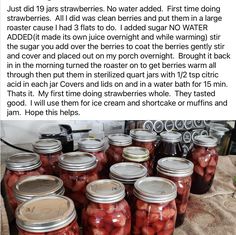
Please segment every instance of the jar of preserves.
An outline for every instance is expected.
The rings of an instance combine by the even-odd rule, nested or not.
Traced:
[[[108,160],[107,162],[107,157],[105,153],[105,145],[104,141],[100,139],[90,138],[83,138],[79,140],[78,147],[79,151],[91,153],[92,154],[97,158],[98,162],[97,171],[99,175],[99,178],[108,178],[109,171],[109,167],[107,166]]]
[[[135,208],[133,228],[132,234],[136,235],[153,234],[161,234],[172,235],[174,231],[177,213],[175,199],[177,194],[176,185],[171,181],[167,179],[159,177],[146,177],[140,179],[135,182],[134,187],[134,194],[136,198],[135,204]]]
[[[139,163],[146,167],[148,172],[148,174],[149,176],[151,172],[152,174],[152,161],[150,161],[149,152],[146,148],[140,147],[131,146],[123,149],[123,153],[122,158],[123,156],[123,161],[128,162],[134,162]]]
[[[17,182],[14,187],[14,194],[18,205],[33,198],[38,197],[56,195],[64,195],[65,190],[63,186],[63,181],[59,178],[55,176],[47,175],[41,175],[39,176],[27,176],[18,181]]]
[[[43,197],[35,198],[23,203],[17,208],[16,213],[16,222],[19,233],[17,235],[80,235],[78,223],[76,221],[76,212],[72,200],[66,197],[62,196],[47,196]]]
[[[108,136],[109,146],[109,147],[106,151],[107,161],[108,159],[108,165],[109,167],[114,164],[117,163],[122,162],[123,158],[122,160],[123,149],[126,147],[131,145],[132,144],[132,140],[130,136],[125,134],[112,134]]]
[[[62,154],[61,149],[62,151],[62,145],[60,141],[55,139],[40,139],[33,144],[33,148],[34,152],[38,153],[42,162],[42,166],[45,170],[45,173],[48,175],[53,175],[57,176],[59,175],[58,168],[58,159],[61,154]]]
[[[162,158],[165,157],[183,157],[183,149],[181,143],[181,138],[182,140],[181,133],[174,131],[165,131],[160,134],[160,140],[157,145],[156,150],[155,156],[153,164],[153,173],[155,176],[157,172],[156,171],[157,161]]]
[[[184,221],[186,211],[190,192],[191,184],[191,176],[193,172],[193,164],[189,160],[182,158],[171,157],[167,157],[159,160],[157,164],[157,175],[161,177],[169,179],[175,183],[177,188],[177,196],[176,200],[177,212],[176,227],[181,225]]]
[[[65,153],[59,157],[59,166],[60,170],[59,171],[60,177],[64,183],[65,191],[65,196],[71,198],[75,204],[78,213],[79,219],[81,214],[82,209],[87,202],[86,196],[85,195],[86,185],[91,182],[98,179],[97,168],[96,170],[97,164],[97,160],[95,156],[89,153],[81,152],[72,152],[70,153]]]
[[[199,194],[203,194],[207,192],[210,188],[213,182],[214,177],[218,160],[218,154],[216,150],[217,143],[217,139],[211,136],[199,135],[194,138],[193,146],[188,155],[187,158],[188,159],[193,162],[194,166],[194,170],[192,176],[192,184],[190,192],[192,193]]]
[[[125,196],[125,189],[123,184],[117,181],[109,179],[104,179],[95,181],[87,185],[86,190],[86,195],[90,202],[88,204],[86,208],[84,208],[83,213],[82,219],[84,228],[83,233],[85,235],[96,235],[100,234],[105,235],[111,234],[112,235],[130,235],[131,229],[131,215],[130,208],[128,204],[124,198]]]
[[[157,139],[157,135],[156,133],[146,129],[133,129],[131,130],[130,131],[130,135],[132,138],[132,145],[135,146],[141,147],[145,148],[149,150],[150,158],[152,159],[155,153],[155,146]]]
[[[126,196],[125,198],[128,203],[129,203],[131,210],[133,209],[133,204],[134,200],[133,193],[134,183],[135,183],[137,179],[147,176],[147,168],[144,166],[138,163],[126,162],[122,162],[112,165],[110,168],[110,175],[109,173],[110,178],[118,181],[124,184],[126,192]]]
[[[20,153],[10,156],[6,161],[6,169],[4,177],[4,183],[7,200],[9,204],[10,208],[14,214],[15,210],[17,206],[17,203],[15,198],[13,189],[16,182],[26,176],[39,175],[43,173],[43,169],[40,168],[41,164],[41,162],[38,154],[34,153]]]

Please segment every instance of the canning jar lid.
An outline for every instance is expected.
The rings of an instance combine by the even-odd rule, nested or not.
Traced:
[[[80,150],[88,152],[95,152],[99,151],[104,150],[104,144],[105,144],[103,140],[94,138],[81,138],[78,143],[78,147],[79,149]]]
[[[181,133],[180,133],[176,131],[163,131],[165,132],[160,133],[161,140],[165,142],[176,143],[176,142],[180,142],[181,140]]]
[[[153,122],[150,120],[148,120],[144,122],[143,125],[143,129],[148,129],[146,130],[152,131],[153,129]]]
[[[199,146],[206,147],[213,147],[217,146],[217,138],[213,137],[214,136],[203,135],[199,135],[195,137],[193,141],[194,144]]]
[[[130,135],[132,138],[134,140],[142,142],[152,142],[157,140],[157,134],[155,132],[145,129],[131,129],[130,131]]]
[[[191,134],[191,132],[187,131],[185,131],[182,136],[182,139],[184,143],[190,143],[191,141],[191,137],[192,139]]]
[[[147,168],[141,164],[137,163],[129,162],[120,162],[122,163],[117,163],[111,166],[110,169],[110,175],[109,173],[110,178],[117,180],[125,184],[134,184],[135,181],[140,178],[147,176]]]
[[[223,136],[225,133],[229,131],[229,129],[225,127],[219,126],[212,126],[211,128],[210,126],[210,131],[211,133],[215,133],[215,134]]]
[[[23,178],[18,181],[17,182],[14,187],[14,193],[17,200],[21,202],[27,201],[35,197],[39,197],[53,195],[63,195],[65,190],[63,186],[63,181],[59,178],[55,176],[49,175],[42,175],[38,176],[28,176]]]
[[[153,125],[153,129],[158,133],[162,132],[164,129],[164,123],[160,120],[156,120]]]
[[[43,154],[49,154],[58,152],[62,150],[62,145],[60,141],[55,139],[40,139],[33,144],[33,148],[36,153]]]
[[[190,176],[193,172],[193,167],[194,167],[192,162],[184,158],[172,157],[166,157],[159,160],[158,159],[156,170],[157,168],[157,172],[159,172],[169,176],[180,177]]]
[[[16,210],[16,222],[17,226],[25,231],[30,232],[36,233],[43,232],[48,232],[56,230],[65,227],[71,223],[76,217],[76,213],[73,201],[66,197],[57,195],[57,196],[38,197],[25,202],[18,206]]]
[[[116,146],[127,146],[132,144],[132,140],[131,136],[124,134],[120,133],[118,134],[114,134],[108,135],[109,144]]]
[[[31,153],[25,152],[23,153],[18,153],[11,156],[7,158],[6,163],[6,168],[10,170],[17,171],[27,171],[35,169],[41,166],[41,163],[39,155],[35,153]]]
[[[100,180],[96,180],[90,183],[86,186],[86,195],[89,200],[98,203],[112,203],[120,201],[125,197],[125,189],[124,185],[120,182],[112,179],[104,179]]]
[[[146,202],[153,203],[163,203],[171,201],[175,199],[177,195],[177,189],[175,183],[167,179],[160,177],[146,177],[139,179],[135,182],[134,187],[134,194],[137,198]]]
[[[149,150],[145,148],[141,147],[130,146],[123,149],[123,152],[122,157],[127,160],[129,161],[136,162],[143,162],[148,160],[149,158]]]
[[[63,154],[59,157],[59,159],[58,166],[62,169],[70,171],[77,171],[81,172],[82,171],[87,171],[93,169],[97,166],[97,161],[96,157],[92,154],[85,152],[71,152]]]

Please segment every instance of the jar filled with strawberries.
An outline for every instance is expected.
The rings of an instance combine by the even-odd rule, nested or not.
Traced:
[[[125,189],[123,184],[117,181],[110,179],[104,179],[95,181],[87,185],[86,190],[86,194],[89,201],[88,205],[83,210],[82,223],[83,221],[83,235],[96,235],[100,234],[105,235],[131,235],[131,215],[130,208],[128,204],[124,198],[125,196]]]
[[[149,235],[160,234],[173,235],[175,226],[177,212],[175,200],[177,194],[176,185],[171,181],[167,179],[160,177],[145,177],[136,181],[134,185],[134,194],[136,198],[135,205],[135,212],[132,216],[134,217],[133,229],[132,234],[137,235]]]
[[[203,135],[198,135],[200,136],[196,136],[193,142],[194,144],[187,157],[187,159],[188,159],[193,162],[194,166],[194,170],[192,176],[192,184],[190,192],[192,193],[199,194],[203,194],[207,192],[210,188],[213,182],[214,177],[218,160],[218,154],[216,148],[217,144],[217,140],[215,137]]]
[[[62,145],[60,141],[55,139],[41,139],[37,141],[36,141],[33,145],[34,152],[38,153],[40,155],[40,159],[42,162],[42,166],[44,169],[46,174],[48,175],[52,175],[59,176],[58,163],[59,156],[63,153],[61,152],[62,148]]]
[[[109,167],[114,164],[117,163],[122,162],[123,159],[122,158],[123,150],[124,148],[129,146],[132,144],[132,140],[130,136],[125,134],[112,134],[108,136],[109,146],[109,147],[106,151],[107,161],[108,159],[108,165]]]
[[[87,152],[92,154],[97,158],[98,162],[97,170],[99,175],[99,178],[108,178],[109,171],[109,167],[107,164],[108,162],[107,157],[105,151],[105,143],[103,140],[94,138],[83,138],[79,140],[78,145],[78,150],[82,152]]]
[[[6,161],[6,169],[4,177],[4,186],[7,198],[7,200],[14,215],[15,210],[17,206],[17,202],[15,198],[14,192],[13,190],[16,183],[25,176],[40,175],[44,173],[44,171],[41,167],[41,162],[38,154],[34,153],[20,153],[10,156]]]
[[[171,157],[167,157],[159,160],[157,164],[157,175],[161,177],[163,177],[169,179],[175,183],[177,188],[177,195],[176,200],[177,212],[176,227],[182,224],[183,224],[187,207],[190,192],[191,184],[191,176],[193,172],[193,166],[192,162],[188,160],[183,158]]]
[[[59,170],[60,177],[64,183],[65,191],[65,196],[66,196],[72,199],[74,203],[78,213],[79,219],[82,212],[82,208],[86,205],[87,199],[85,193],[87,184],[93,181],[98,179],[97,164],[97,160],[95,156],[89,153],[81,152],[69,152],[71,153],[66,153],[60,156],[58,165],[60,169]]]
[[[126,197],[125,197],[131,208],[131,210],[133,209],[134,195],[133,196],[134,183],[140,178],[147,176],[147,168],[144,166],[138,163],[126,162],[123,162],[112,165],[110,168],[110,175],[109,173],[110,178],[118,181],[124,184],[126,193]]]
[[[17,227],[19,232],[18,235],[80,235],[79,227],[76,221],[76,212],[72,200],[66,197],[62,196],[47,196],[35,198],[23,203],[17,208],[16,213],[16,221]]]

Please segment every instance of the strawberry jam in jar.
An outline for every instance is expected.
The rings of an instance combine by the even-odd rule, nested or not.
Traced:
[[[56,195],[64,195],[65,190],[63,186],[63,181],[59,178],[55,176],[49,175],[41,175],[39,176],[27,176],[18,181],[17,182],[14,187],[14,192],[18,205],[33,198],[38,197]]]
[[[138,163],[126,162],[122,162],[112,165],[110,168],[110,175],[109,173],[110,178],[118,181],[124,184],[126,193],[126,198],[125,196],[126,201],[130,204],[131,210],[135,207],[133,207],[134,197],[133,193],[134,185],[137,179],[147,176],[147,168],[144,166]]]
[[[125,189],[123,184],[117,181],[110,179],[104,179],[95,181],[87,185],[86,190],[86,194],[89,201],[88,205],[83,210],[83,214],[82,218],[83,224],[83,235],[98,235],[100,234],[105,235],[131,235],[131,215],[130,208],[128,204],[124,198],[125,196]]]
[[[191,184],[191,176],[193,172],[193,166],[192,162],[188,160],[183,158],[171,157],[167,157],[159,160],[157,164],[157,175],[161,177],[169,179],[175,183],[177,188],[177,195],[176,200],[177,212],[176,227],[180,226],[184,221],[186,211],[190,192]]]
[[[136,181],[134,185],[134,195],[136,196],[135,207],[135,213],[133,214],[134,220],[132,232],[133,235],[147,235],[151,234],[153,235],[158,234],[173,235],[175,226],[177,212],[175,200],[177,194],[176,185],[171,181],[167,179],[159,177],[145,177]]]
[[[207,192],[210,188],[213,182],[214,177],[218,160],[218,154],[216,150],[217,143],[217,139],[215,137],[203,135],[198,135],[200,136],[196,136],[193,142],[194,144],[187,157],[187,159],[188,159],[193,162],[194,166],[194,170],[192,176],[192,180],[191,193],[198,194],[203,194]]]
[[[40,155],[40,159],[42,162],[42,166],[44,169],[46,174],[48,175],[52,175],[59,176],[58,163],[59,156],[63,153],[61,152],[62,148],[62,145],[60,141],[55,139],[40,139],[33,144],[33,150]]]
[[[7,200],[11,209],[13,215],[17,206],[17,202],[15,198],[14,192],[14,188],[15,184],[25,176],[40,175],[44,172],[42,168],[40,168],[41,164],[41,162],[38,154],[34,153],[20,153],[10,156],[6,161],[6,171],[4,177],[4,185],[7,198]]]
[[[16,213],[16,221],[17,227],[19,232],[18,235],[80,235],[79,227],[76,221],[76,213],[72,199],[62,196],[46,196],[42,197],[35,198],[23,203],[17,208]]]
[[[165,131],[160,134],[160,140],[157,145],[156,150],[153,166],[153,173],[155,176],[157,172],[156,171],[157,161],[162,158],[167,157],[183,157],[184,152],[181,144],[181,137],[182,139],[181,133],[174,131]]]
[[[148,176],[150,172],[151,174],[152,169],[152,165],[150,160],[149,151],[145,148],[141,147],[136,147],[132,146],[124,148],[122,157],[124,162],[132,162],[139,163],[146,167],[148,171]]]
[[[108,178],[109,170],[109,168],[107,164],[108,163],[106,154],[105,153],[105,143],[104,141],[100,139],[90,138],[81,138],[78,143],[78,147],[79,151],[91,153],[92,154],[97,158],[98,162],[97,170],[99,175],[99,178]]]
[[[108,159],[108,165],[109,167],[116,163],[122,162],[123,159],[122,158],[123,150],[124,148],[129,146],[132,144],[132,140],[130,136],[125,134],[112,134],[108,136],[109,146],[109,147],[106,151],[107,161]]]
[[[72,152],[70,153],[66,153],[60,156],[59,160],[60,176],[64,184],[65,190],[65,196],[66,196],[72,199],[74,203],[78,213],[79,219],[82,212],[82,209],[87,202],[87,199],[85,193],[87,184],[93,181],[98,179],[97,166],[97,160],[95,156],[89,153],[81,152]]]

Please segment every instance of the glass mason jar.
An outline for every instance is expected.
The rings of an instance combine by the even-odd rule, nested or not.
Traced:
[[[88,138],[83,138],[79,140],[78,147],[79,151],[91,153],[92,154],[97,158],[98,162],[97,170],[99,175],[99,178],[108,178],[109,168],[107,165],[107,157],[104,150],[105,150],[105,145],[104,141],[100,139]]]
[[[18,235],[80,235],[79,227],[76,221],[76,212],[72,200],[66,197],[62,196],[48,196],[44,197],[35,198],[23,203],[17,208],[16,213],[16,221],[17,227],[19,232]]]
[[[8,203],[9,203],[10,208],[14,214],[17,204],[14,193],[13,189],[16,182],[26,176],[39,175],[43,173],[43,169],[40,168],[41,164],[41,162],[38,154],[34,153],[20,153],[10,156],[6,161],[6,169],[4,177],[4,185]]]
[[[193,172],[193,164],[189,160],[182,158],[171,157],[167,157],[159,160],[157,164],[157,175],[161,177],[166,178],[172,181],[176,184],[177,190],[177,196],[176,200],[177,212],[176,227],[180,226],[184,221],[186,211],[190,192],[191,184],[191,176]]]
[[[57,176],[59,175],[58,164],[58,159],[61,154],[62,154],[61,149],[62,151],[62,145],[60,141],[55,139],[40,139],[33,144],[33,148],[34,152],[38,153],[42,162],[42,166],[45,170],[45,173],[48,175],[53,175]]]
[[[83,213],[82,219],[84,228],[83,233],[85,235],[96,235],[100,234],[107,235],[109,234],[114,235],[130,235],[131,229],[131,215],[130,208],[128,204],[124,198],[125,196],[125,189],[123,184],[117,181],[109,179],[104,179],[95,181],[87,185],[86,190],[86,195],[89,200],[89,202],[86,208],[84,208]]]
[[[33,198],[38,197],[56,195],[64,195],[65,190],[63,186],[63,181],[59,178],[55,176],[47,175],[42,175],[38,176],[29,176],[25,177],[18,181],[17,182],[14,187],[14,194],[18,205]]]
[[[155,176],[157,172],[156,171],[157,161],[162,158],[167,157],[171,157],[169,156],[176,157],[183,157],[183,149],[181,143],[181,133],[174,131],[165,131],[160,134],[160,140],[156,148],[155,159],[154,157],[153,168],[153,173]]]
[[[118,181],[124,184],[126,193],[126,197],[125,198],[128,203],[129,203],[131,210],[135,207],[133,207],[134,198],[133,193],[134,183],[135,183],[137,179],[147,176],[147,168],[144,166],[138,163],[126,162],[122,162],[112,165],[110,168],[110,175],[109,173],[110,178]]]
[[[72,199],[74,203],[78,213],[79,219],[82,212],[82,208],[84,207],[87,202],[87,199],[85,195],[86,185],[91,182],[98,179],[97,168],[96,170],[97,164],[97,160],[95,156],[89,153],[81,152],[72,152],[70,153],[66,153],[60,156],[59,159],[60,177],[64,183],[65,191],[65,196],[66,196]]]
[[[116,163],[122,162],[123,158],[122,159],[123,149],[126,147],[131,145],[132,144],[132,140],[130,136],[125,134],[113,134],[108,136],[109,143],[109,147],[106,151],[107,161],[108,159],[108,165],[109,167]]]
[[[150,157],[151,159],[154,157],[155,153],[155,146],[157,139],[157,135],[156,133],[146,129],[134,129],[130,130],[130,135],[132,138],[132,145],[135,146],[141,147],[145,148],[149,150]]]
[[[214,177],[218,160],[218,154],[216,150],[217,143],[217,139],[211,136],[206,136],[200,135],[195,137],[193,144],[194,142],[194,144],[187,157],[187,159],[188,159],[193,162],[194,166],[194,170],[192,176],[192,184],[190,192],[192,193],[199,194],[203,194],[207,192],[210,188],[213,182]]]
[[[123,149],[123,155],[122,155],[124,163],[125,162],[134,162],[139,163],[146,167],[148,172],[148,176],[152,171],[152,162],[150,161],[149,152],[146,148],[140,147],[131,146]]]
[[[132,234],[136,235],[151,234],[161,234],[172,235],[174,231],[176,219],[177,212],[175,200],[177,192],[175,184],[171,181],[167,179],[159,177],[146,177],[140,179],[135,182],[134,187],[134,195],[136,196],[135,207],[135,212],[133,215],[134,218]]]

